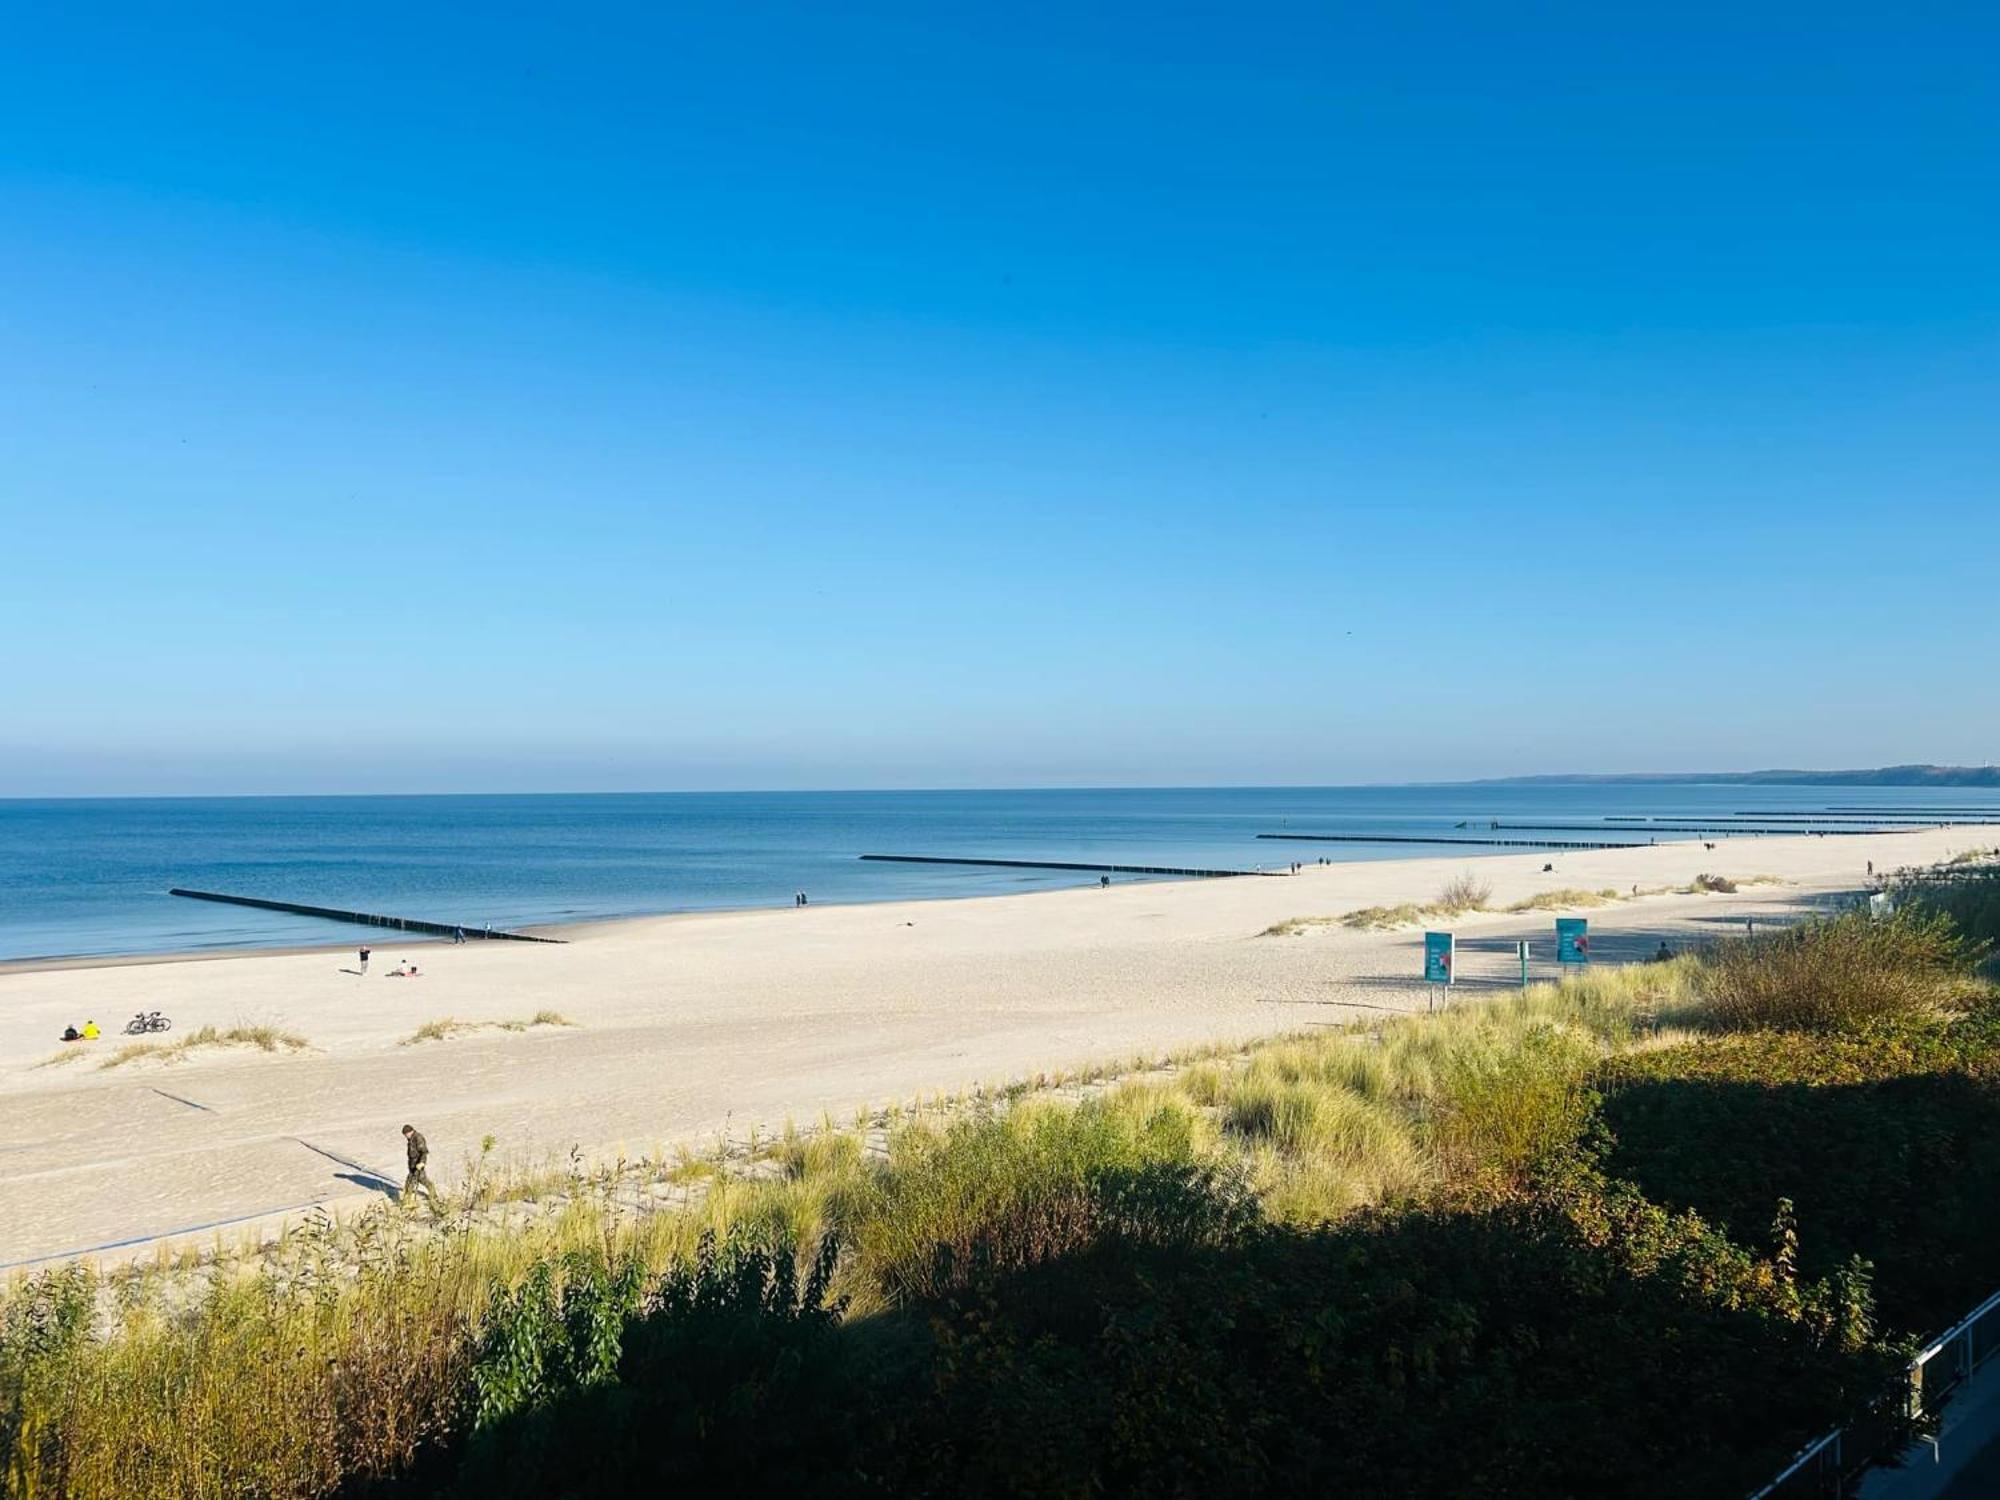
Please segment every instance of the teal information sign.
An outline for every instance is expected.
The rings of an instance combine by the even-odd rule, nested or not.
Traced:
[[[1557,958],[1560,964],[1586,964],[1590,962],[1588,920],[1581,918],[1560,918],[1556,920]]]
[[[1446,932],[1425,932],[1425,979],[1427,983],[1449,985],[1453,983],[1455,940],[1453,934]]]

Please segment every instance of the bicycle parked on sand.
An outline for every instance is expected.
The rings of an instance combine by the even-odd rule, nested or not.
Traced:
[[[157,1011],[138,1013],[124,1028],[126,1034],[138,1034],[164,1032],[170,1029],[172,1021]]]

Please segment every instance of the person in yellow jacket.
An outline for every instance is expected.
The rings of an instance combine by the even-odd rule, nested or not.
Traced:
[[[101,1035],[100,1029],[94,1020],[87,1020],[81,1032],[82,1039],[89,1040],[98,1039]]]

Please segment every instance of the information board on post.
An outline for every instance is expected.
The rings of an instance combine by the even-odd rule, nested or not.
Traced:
[[[1583,918],[1560,918],[1555,921],[1558,963],[1565,965],[1590,963],[1588,920]]]
[[[1450,932],[1426,932],[1424,938],[1424,972],[1426,983],[1450,986],[1454,981],[1455,937]]]

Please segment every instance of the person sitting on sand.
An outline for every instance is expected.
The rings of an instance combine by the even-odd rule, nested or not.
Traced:
[[[387,977],[419,977],[418,967],[412,962],[404,961],[388,973]]]
[[[61,1034],[59,1040],[66,1043],[81,1039],[81,1033],[73,1026],[66,1026]]]
[[[82,1039],[87,1040],[95,1040],[101,1036],[100,1030],[94,1020],[87,1019],[81,1033]]]

